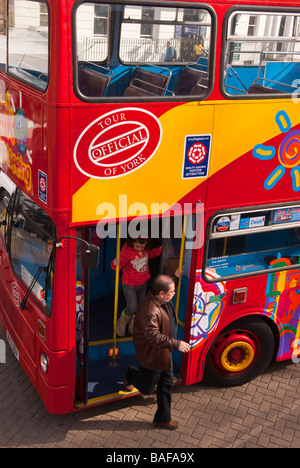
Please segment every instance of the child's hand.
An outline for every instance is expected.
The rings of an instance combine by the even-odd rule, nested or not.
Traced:
[[[120,265],[120,260],[117,258],[115,258],[113,262],[114,264],[114,266],[116,266]]]
[[[183,275],[183,270],[179,271],[179,268],[177,268],[174,274],[175,274],[176,277],[179,278]]]

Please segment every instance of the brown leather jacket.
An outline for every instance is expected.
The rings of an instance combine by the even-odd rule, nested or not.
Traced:
[[[134,323],[133,336],[135,348],[139,365],[145,368],[153,370],[171,370],[172,366],[172,358],[171,353],[173,349],[178,349],[181,342],[171,337],[171,330],[170,321],[167,309],[164,303],[150,292],[149,292],[139,307],[137,311]]]

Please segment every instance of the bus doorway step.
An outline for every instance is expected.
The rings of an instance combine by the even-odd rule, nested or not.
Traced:
[[[112,366],[110,360],[111,359],[104,359],[89,361],[88,392],[88,400],[93,399],[112,394],[118,393],[124,391],[123,382],[127,367],[131,365],[138,367],[138,363],[135,355],[131,355],[127,356],[120,356],[115,358],[116,364],[118,365]]]

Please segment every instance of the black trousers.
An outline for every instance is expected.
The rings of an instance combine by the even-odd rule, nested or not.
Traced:
[[[171,422],[171,397],[173,386],[173,370],[165,371],[157,371],[146,369],[140,366],[138,370],[134,366],[130,366],[127,371],[126,380],[143,394],[148,395],[152,394],[155,390],[156,386],[157,398],[157,410],[154,417],[154,422]]]

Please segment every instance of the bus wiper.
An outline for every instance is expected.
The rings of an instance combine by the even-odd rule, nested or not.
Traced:
[[[40,276],[42,272],[46,273],[45,285],[44,290],[45,295],[44,299],[47,304],[47,300],[49,287],[50,276],[54,260],[56,248],[54,246],[51,252],[47,266],[45,267],[40,266],[27,291],[20,305],[20,309],[23,310],[25,309],[28,298],[32,291]]]
[[[55,245],[54,245],[52,250],[50,256],[47,267],[45,269],[46,277],[45,281],[44,298],[45,302],[47,303],[48,298],[49,286],[51,279],[51,274],[53,267],[55,257],[56,247]]]
[[[47,272],[47,267],[42,267],[40,266],[27,291],[20,305],[20,309],[23,310],[25,310],[26,305],[29,295],[30,295],[42,272]]]

